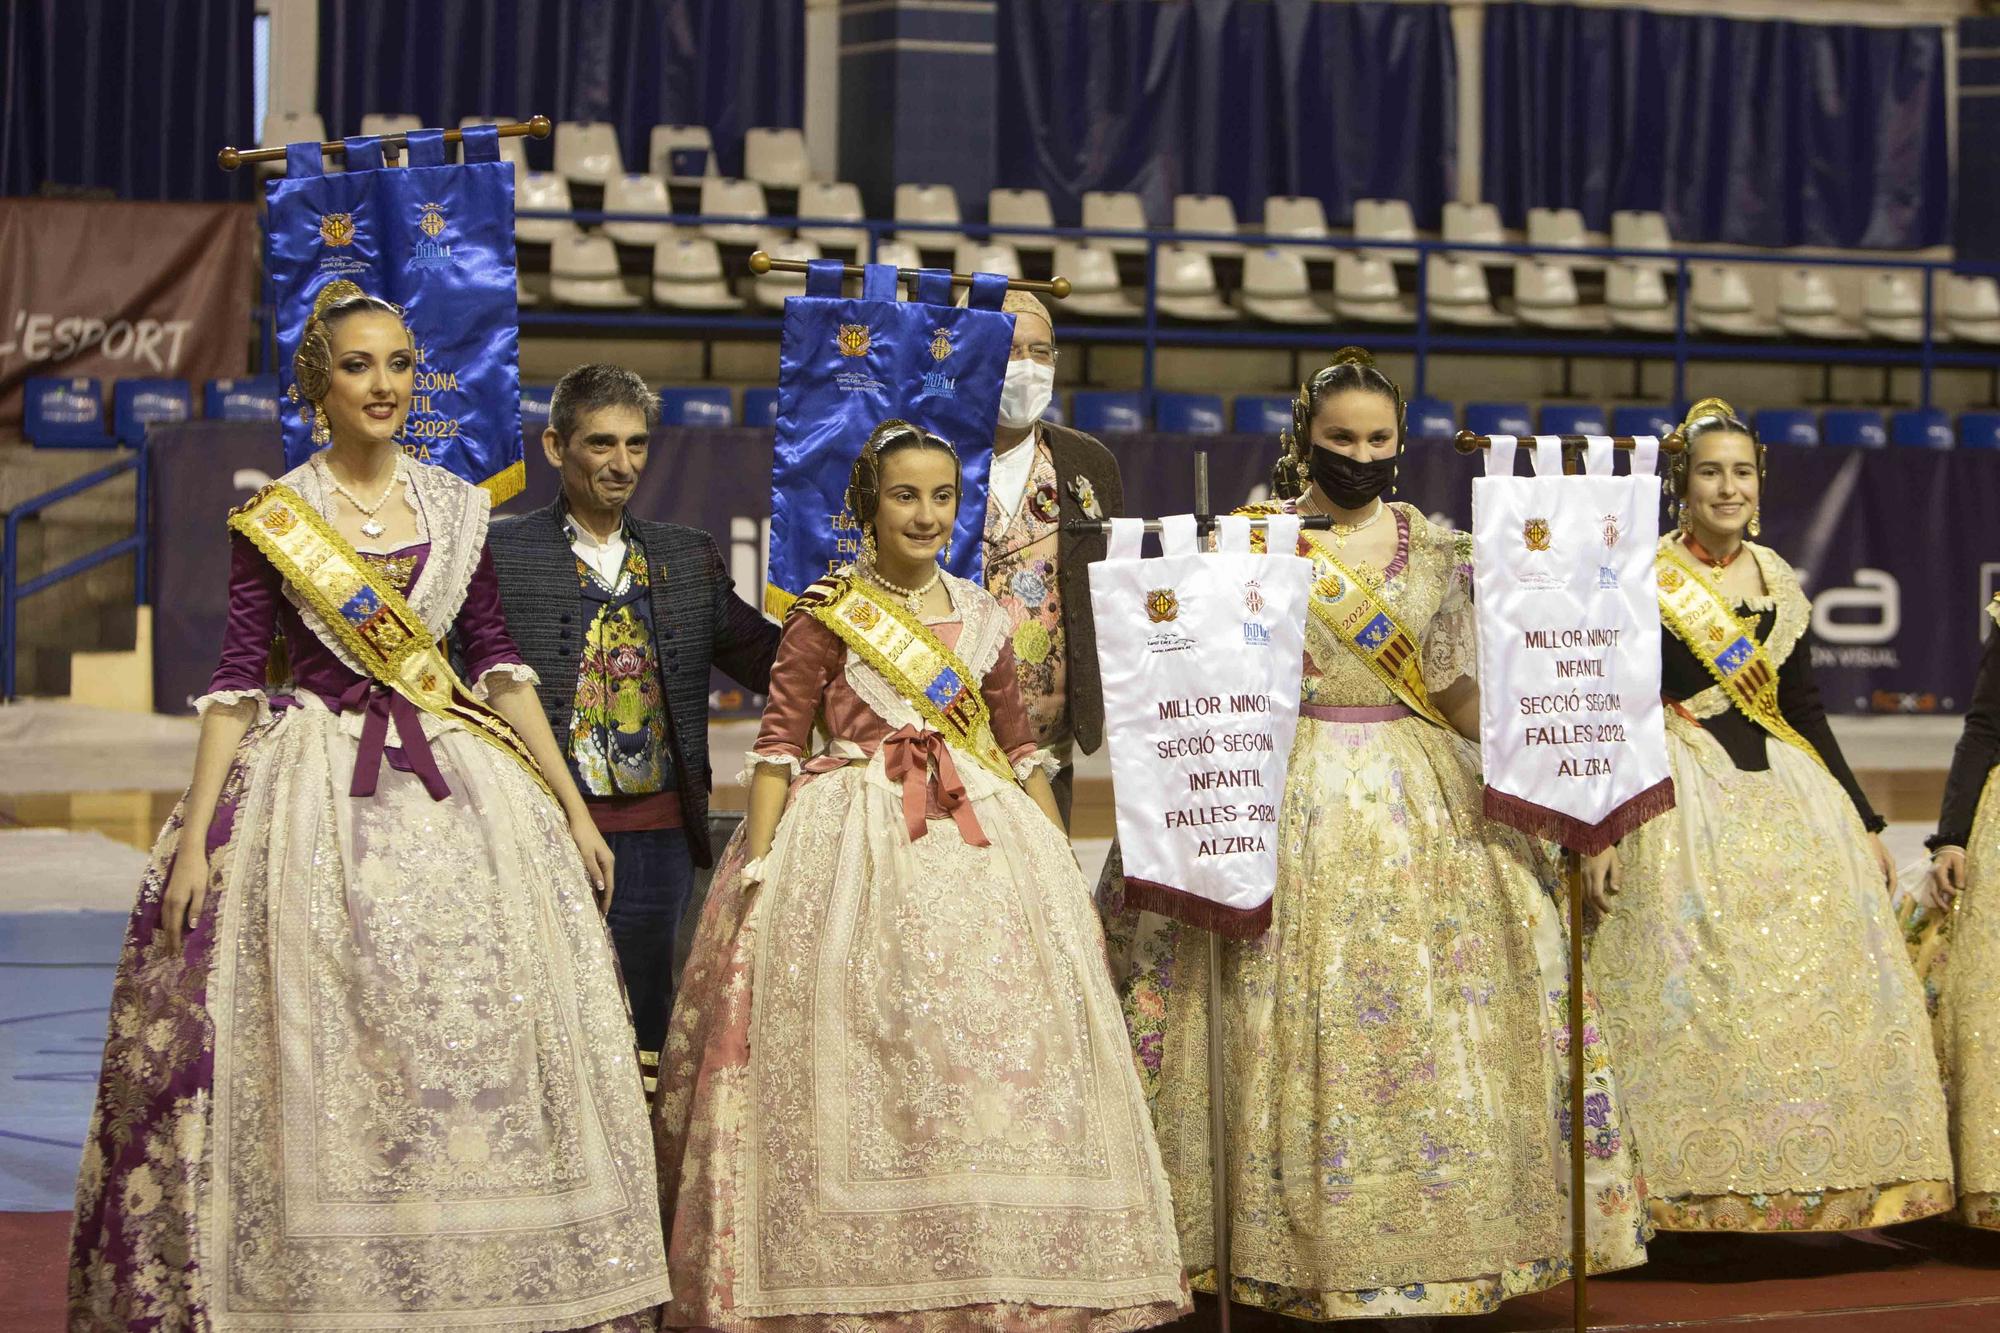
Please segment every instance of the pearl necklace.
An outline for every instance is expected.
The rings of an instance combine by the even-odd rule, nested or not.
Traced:
[[[381,537],[387,529],[374,516],[384,506],[398,483],[403,477],[403,465],[400,455],[394,463],[389,480],[383,491],[372,504],[365,504],[340,482],[321,456],[315,462],[324,479],[337,493],[348,501],[364,518],[360,531],[369,538]]]
[[[872,561],[863,566],[863,574],[871,582],[902,599],[906,607],[912,615],[918,614],[923,599],[941,580],[941,569],[934,566],[931,578],[921,587],[913,589],[899,586],[880,575]]]
[[[1374,510],[1365,518],[1352,524],[1331,523],[1328,529],[1330,540],[1336,550],[1343,550],[1349,539],[1378,522],[1388,507],[1378,499]],[[1317,505],[1313,512],[1318,513]]]

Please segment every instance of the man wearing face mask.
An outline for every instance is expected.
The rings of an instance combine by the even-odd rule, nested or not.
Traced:
[[[1009,289],[1001,307],[1016,319],[996,433],[984,533],[984,565],[987,588],[1010,616],[1021,697],[1038,740],[1062,763],[1053,788],[1066,822],[1073,796],[1072,754],[1077,747],[1090,754],[1102,743],[1103,713],[1086,567],[1105,553],[1104,536],[1063,532],[1064,522],[1121,515],[1122,481],[1113,455],[1092,436],[1041,420],[1052,398],[1057,354],[1049,311],[1033,294]]]

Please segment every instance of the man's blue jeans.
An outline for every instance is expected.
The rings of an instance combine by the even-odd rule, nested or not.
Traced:
[[[687,906],[694,879],[694,869],[684,833],[680,828],[610,833],[604,836],[615,859],[613,902],[606,917],[632,1010],[638,1047],[647,1051],[659,1051],[664,1041],[672,1000],[672,980],[677,926]]]

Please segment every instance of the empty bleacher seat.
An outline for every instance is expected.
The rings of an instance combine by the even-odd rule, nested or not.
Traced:
[[[543,218],[525,217],[520,214],[535,211],[570,212],[573,206],[567,182],[557,173],[530,172],[524,177],[517,177],[515,234],[517,241],[552,245],[557,241],[578,235],[577,223],[568,218]]]
[[[1573,208],[1552,208],[1537,207],[1529,209],[1526,221],[1526,239],[1529,244],[1557,251],[1581,249],[1588,244],[1580,211]],[[1595,261],[1579,260],[1565,254],[1544,252],[1536,257],[1550,262],[1573,267],[1579,264],[1591,264]]]
[[[1613,248],[1639,250],[1667,250],[1672,248],[1673,241],[1664,215],[1656,211],[1618,210],[1611,215],[1611,243]],[[1674,267],[1670,258],[1621,261],[1636,264],[1658,271]]]
[[[734,413],[729,389],[710,385],[706,387],[664,388],[659,391],[661,425],[667,427],[726,427],[734,424]]]
[[[1268,322],[1292,325],[1317,325],[1329,322],[1329,313],[1312,298],[1305,256],[1295,247],[1271,247],[1254,248],[1245,255],[1241,300],[1242,308],[1254,318]]]
[[[1606,313],[1602,308],[1584,307],[1581,303],[1573,271],[1568,267],[1537,258],[1523,258],[1515,264],[1515,312],[1521,323],[1537,327],[1559,329],[1603,329],[1607,324]]]
[[[710,133],[707,127],[698,125],[655,125],[650,132],[647,164],[649,173],[660,177],[671,185],[696,185],[705,177],[719,174]]]
[[[111,447],[115,441],[104,430],[105,412],[101,384],[93,378],[30,377],[25,383],[23,432],[32,444],[43,447]]]
[[[615,247],[609,238],[596,235],[575,235],[559,238],[551,252],[551,297],[562,304],[601,309],[625,309],[641,304],[640,298],[626,289],[622,281]]]
[[[1445,241],[1487,245],[1504,244],[1506,239],[1497,207],[1489,203],[1446,202],[1443,209],[1442,234]],[[1485,266],[1506,266],[1509,256],[1488,252],[1463,255],[1466,260]]]
[[[760,388],[745,388],[743,395],[743,425],[753,427],[775,427],[779,404],[779,389],[764,387]]]
[[[1139,396],[1136,392],[1117,390],[1080,390],[1073,395],[1071,425],[1087,434],[1128,433],[1146,429]]]
[[[1419,396],[1408,400],[1406,415],[1408,435],[1414,438],[1435,439],[1447,439],[1455,435],[1457,428],[1455,416],[1449,403],[1433,397]]]
[[[1224,430],[1223,400],[1217,394],[1162,392],[1155,395],[1155,415],[1157,429],[1164,433],[1219,434]]]
[[[1379,254],[1339,254],[1335,264],[1335,307],[1342,318],[1371,323],[1410,324],[1416,320],[1412,303],[1403,298],[1397,285],[1393,264]]]
[[[1413,241],[1417,239],[1413,210],[1407,201],[1392,199],[1360,199],[1355,201],[1353,211],[1353,232],[1356,240],[1381,241]],[[1415,250],[1399,248],[1372,248],[1361,251],[1363,257],[1395,263],[1414,263],[1416,254]]]
[[[1240,394],[1235,397],[1232,407],[1232,429],[1235,433],[1263,436],[1275,436],[1292,428],[1293,398],[1280,395],[1260,395]]]
[[[988,221],[996,226],[1052,228],[1055,224],[1050,203],[1046,193],[1039,189],[1019,189],[998,188],[988,191]],[[995,239],[1007,241],[1017,249],[1047,250],[1053,248],[1056,240],[1048,233],[1016,232],[996,233]]]
[[[1222,300],[1210,256],[1204,252],[1176,244],[1158,246],[1155,286],[1157,305],[1161,313],[1179,319],[1212,323],[1234,321],[1241,314]]]
[[[748,287],[753,304],[762,307],[781,311],[786,297],[805,295],[806,275],[774,271],[753,278]],[[808,261],[822,257],[820,247],[810,240],[798,239],[773,243],[767,253],[773,258]],[[745,416],[749,419],[750,411],[746,397]]]
[[[520,390],[520,410],[524,435],[536,438],[549,425],[554,386],[550,384],[522,384]]]
[[[1759,409],[1755,414],[1754,425],[1758,440],[1766,444],[1818,445],[1821,441],[1818,420],[1811,411],[1802,409],[1767,409]]]
[[[798,128],[752,127],[745,130],[743,175],[768,187],[796,189],[806,181],[810,174],[805,142]]]
[[[867,247],[868,233],[863,227],[836,224],[859,222],[866,216],[858,187],[849,181],[808,182],[800,187],[797,206],[800,222],[797,235],[824,248],[850,249],[858,253]],[[814,220],[813,225],[805,225],[806,218]]]
[[[623,174],[624,168],[615,130],[608,122],[563,122],[557,124],[554,131],[554,164],[556,172],[573,185],[580,184],[602,186],[614,176]]]
[[[1606,310],[1610,323],[1615,327],[1635,332],[1654,334],[1669,334],[1674,331],[1676,316],[1662,273],[1657,269],[1633,263],[1619,262],[1611,265],[1606,275]]]
[[[967,240],[956,246],[954,265],[955,270],[962,273],[986,272],[1003,275],[1011,279],[1019,279],[1024,276],[1018,254],[1013,244],[1000,240],[978,242]]]
[[[1959,442],[1962,447],[1981,449],[2000,449],[2000,412],[1975,412],[1962,415],[1959,422]]]
[[[915,270],[924,266],[918,247],[912,242],[887,239],[877,240],[871,262],[888,265],[905,270]]]
[[[1264,201],[1263,230],[1265,235],[1330,240],[1332,234],[1321,200],[1310,196],[1270,196]],[[1314,245],[1287,245],[1279,248],[1307,259],[1330,260],[1336,252],[1331,244]]]
[[[1489,403],[1467,403],[1464,415],[1465,428],[1479,435],[1511,435],[1526,440],[1534,434],[1531,415],[1526,405],[1521,403]]]
[[[755,248],[764,246],[774,238],[771,229],[758,219],[768,218],[768,206],[762,185],[752,180],[711,175],[701,181],[699,210],[704,216],[751,219],[747,221],[703,223],[702,234],[715,242]]]
[[[113,419],[115,435],[120,442],[133,446],[142,445],[151,426],[189,421],[194,414],[191,387],[183,380],[158,378],[128,378],[115,382]]]
[[[705,237],[684,237],[660,243],[654,250],[652,294],[655,302],[665,306],[696,311],[725,311],[742,309],[743,301],[732,293],[723,273],[719,253],[715,242]],[[772,280],[760,277],[759,282]]]
[[[280,383],[277,375],[215,379],[207,382],[204,389],[204,416],[207,420],[245,422],[276,422],[280,409]]]
[[[1465,327],[1492,328],[1512,325],[1515,320],[1494,308],[1484,269],[1472,260],[1433,253],[1427,260],[1427,301],[1431,320]]]
[[[1991,276],[1962,277],[1953,275],[1946,282],[1945,313],[1947,330],[1954,339],[1981,344],[2000,344],[2000,284]]]
[[[1879,339],[1912,343],[1922,341],[1924,335],[1923,300],[1917,277],[1911,273],[1899,271],[1870,275],[1864,289],[1863,322],[1868,334]]]
[[[1133,318],[1143,313],[1143,308],[1125,292],[1120,283],[1115,254],[1100,245],[1065,240],[1057,244],[1053,270],[1071,281],[1071,295],[1061,304],[1066,311],[1092,317],[1116,319]]]
[[[1689,306],[1690,324],[1699,330],[1741,337],[1774,338],[1781,333],[1778,325],[1758,314],[1746,280],[1738,270],[1721,265],[1704,264],[1694,268]]]
[[[1895,412],[1891,417],[1890,442],[1895,446],[1946,449],[1953,447],[1955,440],[1948,416],[1939,409],[1918,409]]]
[[[1600,407],[1572,404],[1543,405],[1540,414],[1540,429],[1543,434],[1571,435],[1608,435],[1610,431],[1605,413]]]
[[[619,174],[610,179],[606,186],[604,204],[605,212],[668,214],[673,212],[664,181],[650,175]],[[676,234],[675,225],[665,222],[605,221],[602,232],[618,244],[640,247],[652,247]]]
[[[1782,276],[1778,308],[1780,325],[1788,332],[1800,337],[1835,340],[1859,340],[1863,332],[1860,327],[1842,317],[1830,280],[1824,271],[1807,268],[1789,270]]]
[[[1629,437],[1650,435],[1662,439],[1676,429],[1679,423],[1677,417],[1668,408],[1639,405],[1613,407],[1611,422],[1612,434]]]
[[[894,193],[894,217],[898,223],[958,224],[961,219],[959,204],[954,187],[944,184],[898,184]],[[965,238],[958,230],[898,230],[897,238],[917,245],[922,250],[951,250]]]
[[[1150,229],[1140,198],[1136,193],[1089,191],[1082,196],[1081,226],[1090,232],[1143,231]],[[1117,254],[1145,252],[1146,244],[1142,238],[1121,236],[1091,236],[1091,243]]]
[[[527,284],[527,275],[516,268],[516,292],[517,308],[530,308],[541,304],[541,296]]]
[[[1177,232],[1207,234],[1233,235],[1239,230],[1233,203],[1226,195],[1181,194],[1175,197],[1173,203],[1173,227]],[[1242,254],[1243,243],[1233,240],[1196,240],[1182,243],[1185,247],[1213,256]]]
[[[1821,434],[1824,443],[1830,446],[1879,448],[1887,445],[1887,434],[1881,412],[1863,409],[1828,409],[1823,413]]]

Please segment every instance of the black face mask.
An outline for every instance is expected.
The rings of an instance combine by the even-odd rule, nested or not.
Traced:
[[[1393,482],[1397,463],[1397,456],[1371,461],[1363,461],[1332,450],[1315,446],[1310,449],[1308,463],[1311,479],[1325,497],[1340,508],[1352,510],[1364,507],[1388,489]]]

